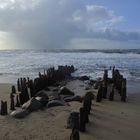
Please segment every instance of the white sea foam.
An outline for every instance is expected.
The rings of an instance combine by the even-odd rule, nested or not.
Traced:
[[[128,80],[140,80],[140,54],[136,53],[118,53],[90,52],[56,52],[38,51],[29,50],[26,50],[22,51],[0,51],[0,81],[1,83],[6,82],[10,82],[8,81],[15,83],[17,78],[21,77],[25,77],[29,76],[29,77],[33,78],[37,76],[39,71],[43,72],[43,69],[46,69],[52,66],[58,67],[56,66],[60,65],[73,65],[78,69],[75,73],[74,75],[88,75],[92,78],[94,79],[98,77],[102,77],[104,68],[110,68],[108,67],[115,65]],[[111,76],[111,72],[109,72],[110,77]],[[8,80],[12,78],[14,80]]]

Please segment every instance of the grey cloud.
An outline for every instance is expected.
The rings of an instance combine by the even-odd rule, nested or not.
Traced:
[[[90,38],[104,39],[118,41],[136,41],[140,42],[140,33],[138,32],[133,32],[123,31],[112,29],[106,28],[108,29],[97,31],[87,32],[89,33],[84,36],[83,37],[87,38],[85,37],[92,39]]]
[[[95,38],[111,40],[126,41],[133,40],[135,41],[140,40],[140,35],[136,32],[124,32],[110,29],[117,23],[123,20],[122,16],[116,16],[113,11],[111,11],[102,6],[92,5],[88,6],[83,4],[81,0],[38,0],[36,4],[34,0],[30,0],[29,2],[26,0],[23,4],[22,0],[17,0],[19,3],[11,3],[4,8],[0,8],[0,30],[3,31],[13,33],[16,39],[22,41],[20,42],[25,42],[31,46],[36,48],[40,47],[44,48],[47,47],[49,48],[54,47],[62,47],[69,46],[70,41],[76,38]],[[106,28],[106,30],[102,29]]]

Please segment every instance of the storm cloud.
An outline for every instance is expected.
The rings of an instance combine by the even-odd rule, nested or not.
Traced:
[[[72,47],[74,40],[85,40],[87,41],[93,39],[93,40],[97,39],[98,41],[105,40],[124,42],[127,41],[140,42],[140,33],[136,32],[121,31],[114,28],[116,25],[124,21],[124,17],[116,15],[114,11],[110,10],[103,6],[95,5],[87,5],[81,0],[23,0],[0,0],[0,31],[12,34],[13,38],[17,41],[19,49],[20,48],[65,48]]]

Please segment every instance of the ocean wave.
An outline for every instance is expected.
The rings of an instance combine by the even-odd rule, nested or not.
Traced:
[[[89,75],[91,78],[102,77],[104,68],[105,69],[109,69],[110,66],[114,66],[115,65],[127,79],[140,79],[140,54],[139,56],[140,50],[124,50],[124,52],[122,53],[118,53],[121,51],[113,50],[100,51],[94,50],[83,50],[77,51],[79,50],[73,50],[65,52],[59,50],[59,53],[57,52],[50,51],[50,52],[42,50],[15,50],[17,51],[11,50],[13,51],[0,51],[0,76],[5,76],[3,75],[12,76],[15,78],[24,77],[30,76],[29,77],[36,77],[39,71],[43,72],[43,70],[53,66],[56,67],[59,65],[73,65],[78,69],[75,73],[75,74],[80,75]],[[109,75],[111,76],[111,72],[109,72],[110,74]]]

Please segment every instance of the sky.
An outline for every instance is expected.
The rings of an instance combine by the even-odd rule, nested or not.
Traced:
[[[76,0],[0,0],[0,50],[11,49],[133,49],[137,48],[140,49],[140,17],[139,19],[140,7],[139,9],[140,1],[138,0]]]

